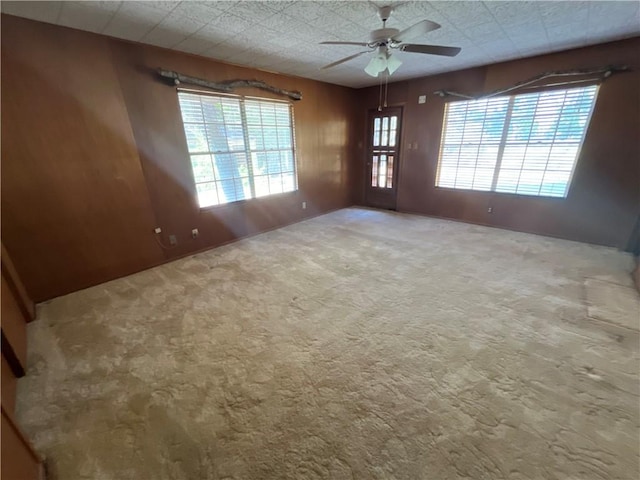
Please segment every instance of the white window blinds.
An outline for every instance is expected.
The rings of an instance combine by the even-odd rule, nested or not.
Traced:
[[[472,101],[450,103],[446,109],[436,186],[442,187],[491,191],[526,195],[566,197],[579,152],[596,98],[597,85],[563,90],[558,90]]]
[[[494,99],[452,103],[447,106],[443,143],[441,148],[439,176],[437,185],[443,187],[482,190],[491,190],[492,183],[504,127],[509,101],[508,97],[499,97]]]
[[[290,109],[289,105],[259,100],[245,100],[246,122],[249,141],[248,150],[251,154],[256,197],[277,193],[292,191],[296,189],[296,181],[293,151],[293,141]]]
[[[290,104],[280,102],[184,92],[179,91],[178,95],[200,208],[272,194],[294,191],[297,187],[294,150],[292,115]]]

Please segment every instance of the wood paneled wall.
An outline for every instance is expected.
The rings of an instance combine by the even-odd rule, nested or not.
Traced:
[[[154,266],[168,260],[352,204],[354,177],[354,138],[358,137],[352,122],[356,109],[354,90],[318,82],[228,65],[199,57],[28,20],[2,14],[2,237],[31,296],[40,301]],[[302,90],[303,100],[294,104],[299,186],[298,192],[200,210],[197,203],[175,88],[159,80],[153,72],[160,67],[214,80],[241,78],[258,79],[282,88]],[[155,241],[153,229],[161,226],[163,244],[168,245],[168,234],[177,235],[178,247],[166,251]],[[189,232],[198,227],[201,236],[194,240]],[[265,96],[264,92],[245,90],[244,94]],[[301,209],[301,201],[307,201],[307,210]]]
[[[627,246],[640,210],[640,58],[640,37],[585,48],[390,84],[389,89],[389,105],[404,105],[403,147],[399,176],[398,210],[447,218],[622,248]],[[602,66],[612,64],[627,64],[633,72],[613,76],[602,84],[567,199],[557,199],[435,188],[435,182],[445,102],[432,92],[443,89],[474,94],[509,86],[545,71]],[[364,120],[368,110],[378,107],[378,88],[372,87],[361,91],[360,132],[364,135]],[[360,174],[359,203],[363,203],[364,177]],[[364,151],[360,150],[360,172],[364,172]],[[427,104],[418,104],[418,95],[427,95]],[[418,150],[407,150],[407,146],[416,141]]]

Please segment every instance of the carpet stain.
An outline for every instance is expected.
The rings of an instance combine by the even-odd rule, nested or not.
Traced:
[[[28,375],[19,381],[18,420],[46,460],[52,480],[241,479],[635,479],[639,477],[640,386],[638,336],[640,313],[635,292],[628,289],[632,257],[612,249],[448,221],[363,209],[345,209],[59,298],[38,306],[38,320],[29,325]]]

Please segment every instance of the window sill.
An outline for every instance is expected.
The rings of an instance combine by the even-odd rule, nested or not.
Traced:
[[[568,199],[568,195],[564,197],[539,195],[516,193],[512,193],[492,191],[481,190],[465,189],[435,186],[434,189],[454,193],[461,193],[485,195],[497,195],[503,197],[510,198],[531,199],[535,199],[553,201],[564,201]]]
[[[293,191],[267,195],[265,196],[239,200],[222,204],[207,206],[203,207],[199,207],[199,212],[205,212],[227,208],[238,207],[242,206],[246,204],[254,203],[258,203],[260,201],[264,202],[265,200],[278,199],[289,197],[297,196],[301,190],[297,189]]]

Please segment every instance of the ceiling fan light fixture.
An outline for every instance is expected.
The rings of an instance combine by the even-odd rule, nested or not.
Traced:
[[[369,63],[365,68],[365,72],[369,75],[373,77],[377,77],[379,73],[383,72],[387,67],[387,59],[385,53],[379,50],[379,52],[373,57]]]
[[[402,65],[402,61],[396,56],[389,54],[386,61],[386,65],[389,73],[389,75],[391,75]]]

